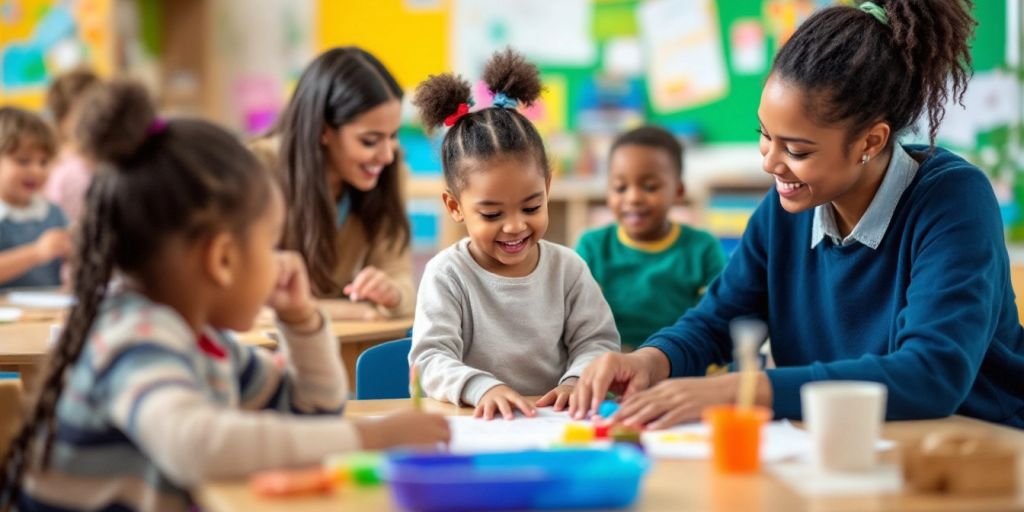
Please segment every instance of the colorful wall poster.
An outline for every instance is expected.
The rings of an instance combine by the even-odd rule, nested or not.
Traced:
[[[690,108],[711,102],[725,96],[728,91],[728,78],[723,53],[715,2],[711,0],[653,0],[640,5],[639,12],[641,31],[647,53],[647,62],[649,94],[654,110],[661,113]]]
[[[13,104],[35,109],[41,108],[46,87],[55,75],[81,65],[87,65],[103,75],[111,74],[114,66],[114,31],[109,28],[113,25],[113,0],[0,0],[0,103]]]
[[[763,25],[757,19],[742,19],[734,22],[730,28],[730,35],[731,65],[735,73],[745,75],[756,75],[764,72],[767,61],[767,54]]]
[[[597,57],[597,46],[591,34],[591,26],[593,10],[590,0],[517,0],[512,8],[507,0],[455,0],[450,31],[452,62],[455,71],[473,79],[479,77],[483,67],[494,51],[510,46],[521,52],[538,65],[581,67],[592,65]]]

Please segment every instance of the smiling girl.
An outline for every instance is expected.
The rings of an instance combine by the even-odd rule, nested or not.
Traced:
[[[490,419],[497,413],[511,420],[516,409],[533,416],[535,406],[553,405],[556,411],[566,407],[579,373],[594,357],[621,348],[611,312],[583,260],[569,249],[542,240],[548,225],[548,194],[551,176],[543,143],[532,123],[516,110],[520,104],[530,105],[542,91],[537,68],[510,50],[493,57],[484,70],[484,81],[495,96],[492,107],[470,112],[470,84],[450,74],[432,77],[418,87],[415,102],[420,108],[425,127],[449,126],[441,148],[446,188],[442,200],[454,221],[465,224],[469,236],[436,256],[427,266],[420,286],[410,362],[420,367],[424,391],[433,398],[476,406],[476,415]],[[536,404],[523,396],[544,395]]]

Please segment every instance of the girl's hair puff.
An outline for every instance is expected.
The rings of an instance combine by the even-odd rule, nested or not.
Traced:
[[[514,108],[493,106],[463,115],[457,118],[442,140],[441,156],[447,188],[457,196],[464,187],[470,163],[504,157],[531,159],[539,165],[546,180],[551,176],[543,141],[533,124]],[[542,90],[539,69],[511,48],[494,54],[485,67],[482,79],[492,94],[505,96],[516,101],[518,105],[529,106],[536,101]],[[422,120],[428,131],[435,129],[456,112],[460,105],[470,101],[470,86],[466,80],[449,74],[431,76],[417,87],[414,103],[420,110]]]

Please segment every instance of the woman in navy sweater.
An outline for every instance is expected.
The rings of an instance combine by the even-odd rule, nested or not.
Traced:
[[[727,364],[733,356],[728,324],[736,317],[757,316],[768,323],[773,358],[778,367],[759,373],[756,402],[773,409],[777,417],[800,418],[799,386],[819,380],[871,380],[888,386],[887,419],[919,419],[959,414],[1024,428],[1024,333],[1018,319],[998,205],[988,180],[975,166],[933,144],[947,98],[961,99],[970,73],[969,41],[975,25],[968,0],[890,0],[823,9],[804,22],[778,54],[762,94],[758,115],[763,167],[777,182],[750,219],[739,248],[699,305],[630,354],[609,354],[589,365],[575,390],[569,411],[578,417],[595,408],[610,389],[626,396],[615,420],[655,428],[697,419],[705,406],[735,401],[739,380],[736,374],[704,378],[708,366]],[[932,146],[902,146],[896,139],[925,114]]]

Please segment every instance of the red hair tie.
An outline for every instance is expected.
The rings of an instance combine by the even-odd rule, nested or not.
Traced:
[[[448,127],[452,126],[462,117],[469,113],[470,105],[467,103],[461,103],[456,110],[456,112],[448,116],[444,120],[444,125]]]

